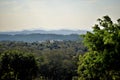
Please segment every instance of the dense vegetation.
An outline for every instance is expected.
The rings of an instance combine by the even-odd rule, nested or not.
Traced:
[[[1,41],[0,44],[0,50],[1,58],[0,56],[1,62],[0,70],[3,70],[0,74],[2,80],[10,79],[19,80],[17,79],[24,80],[30,80],[34,78],[34,77],[38,79],[37,80],[41,79],[42,80],[71,80],[77,77],[77,65],[78,57],[80,53],[82,54],[87,51],[87,47],[86,49],[81,42],[82,41],[56,41],[50,40],[52,41],[38,42],[32,42],[32,43],[16,41]],[[7,69],[10,69],[7,72],[5,68],[4,70],[5,65]],[[37,71],[36,72],[33,70],[37,69]],[[30,73],[34,71],[34,74]],[[33,75],[36,74],[37,72],[37,75]],[[10,59],[9,60],[9,61],[6,60]],[[7,62],[6,63],[6,64],[3,63]],[[3,64],[4,66],[4,67],[2,66]],[[28,73],[29,71],[29,75]],[[23,72],[23,76],[22,74]],[[27,62],[28,61],[30,62]]]
[[[120,19],[118,19],[118,23],[113,23],[110,18],[109,16],[104,16],[103,19],[98,19],[99,23],[100,24],[95,24],[95,26],[93,28],[93,32],[87,32],[86,36],[85,34],[84,37],[84,42],[86,46],[87,46],[89,50],[85,55],[80,57],[79,65],[78,69],[79,75],[79,80],[120,80]]]
[[[16,51],[6,51],[0,55],[0,80],[32,80],[32,78],[34,78],[36,76],[37,72],[37,64],[35,59],[33,55],[26,53],[24,53]]]

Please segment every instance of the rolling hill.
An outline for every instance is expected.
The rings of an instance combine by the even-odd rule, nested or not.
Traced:
[[[53,30],[51,31],[37,30],[28,31],[30,30],[23,30],[25,31],[21,31],[9,32],[0,32],[0,41],[17,41],[32,42],[40,41],[53,40],[60,41],[67,40],[65,41],[69,40],[74,41],[75,40],[79,40],[83,38],[80,38],[80,34],[84,34],[87,32],[85,31],[81,31],[77,30],[79,31],[65,30]]]

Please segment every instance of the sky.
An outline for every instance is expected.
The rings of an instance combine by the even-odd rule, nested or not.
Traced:
[[[120,19],[120,0],[0,0],[0,31],[12,31],[31,30],[39,30],[37,29],[44,30],[57,30],[61,29],[78,30],[92,30],[92,26],[96,23],[98,23],[95,21],[99,18],[101,18],[106,15],[109,15],[113,21],[116,21],[119,17]]]

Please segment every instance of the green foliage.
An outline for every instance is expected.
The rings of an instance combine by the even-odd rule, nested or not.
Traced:
[[[5,76],[9,77],[6,80],[11,79],[19,78],[15,71],[18,71],[19,73],[19,69],[21,71],[21,75],[19,76],[23,76],[27,74],[28,74],[27,71],[29,68],[22,68],[25,66],[29,67],[37,64],[38,68],[37,72],[38,73],[35,79],[38,80],[72,80],[77,79],[77,66],[78,66],[76,62],[78,61],[78,57],[80,53],[83,54],[85,54],[83,53],[88,50],[87,49],[81,42],[82,41],[57,41],[51,40],[53,41],[36,42],[29,43],[27,42],[8,41],[0,41],[0,55],[5,55],[7,50],[11,52],[9,53],[10,54],[6,53],[11,56],[10,59],[11,62],[12,60],[12,63],[10,67],[11,69],[7,73],[9,72],[11,74],[6,74],[6,72],[3,72],[2,77],[5,80],[5,79]],[[26,60],[26,56],[28,55],[33,56],[29,54],[25,54],[27,53],[25,52],[33,54],[35,57],[35,61],[38,62],[32,65],[31,64],[27,64],[31,62],[31,59],[34,60],[34,58],[30,58],[30,62],[28,57]],[[20,64],[18,64],[19,60],[21,63],[21,59],[23,61],[22,65]],[[12,53],[17,54],[17,56],[13,57],[12,58],[13,54]],[[16,50],[15,51],[11,53],[12,50]],[[17,64],[18,65],[14,65],[14,63],[17,63]],[[9,59],[8,61],[6,60],[5,62],[9,62]],[[8,59],[10,58],[7,55]],[[29,79],[24,79],[26,80],[28,80]],[[35,74],[37,74],[36,73],[32,73]],[[7,76],[10,75],[10,77]],[[24,80],[23,79],[19,79],[22,80]],[[16,51],[17,49],[17,53]],[[1,62],[0,64],[1,66]],[[20,67],[21,65],[21,69]],[[1,67],[0,69],[2,69]],[[25,70],[26,72],[24,72]],[[30,66],[27,66],[28,65]],[[36,71],[36,68],[35,69]],[[30,74],[30,71],[29,72]],[[22,74],[23,72],[23,75]]]
[[[82,45],[81,41],[56,41],[52,40],[54,41],[49,41],[37,42],[27,43],[29,42],[24,42],[10,41],[0,41],[0,53],[1,53],[7,50],[16,50],[30,53],[34,54],[36,56],[40,56],[40,55],[53,50],[57,50],[59,52],[61,50],[64,52],[66,52],[66,54],[73,54],[75,55],[81,53],[85,53],[83,52],[87,51],[87,47],[86,49],[83,44]]]
[[[23,80],[32,80],[33,77],[36,76],[37,68],[37,64],[35,59],[33,55],[27,53],[23,53],[18,51],[14,51],[10,50],[12,51],[6,51],[0,55],[0,72],[1,70],[0,75],[0,80],[20,80],[18,79]]]
[[[73,76],[76,76],[77,74],[76,69],[77,71],[77,66],[76,62],[73,61],[75,61],[75,57],[73,56],[68,55],[64,53],[61,51],[58,52],[57,50],[54,50],[43,54],[43,56],[39,58],[38,59],[39,65],[40,65],[39,69],[40,67],[40,72],[41,76],[42,76],[51,80],[71,80]]]
[[[78,70],[79,76],[79,80],[116,80],[120,79],[120,49],[120,28],[119,21],[118,19],[118,23],[113,23],[110,18],[109,16],[104,16],[103,19],[98,19],[99,23],[100,24],[95,24],[95,26],[93,28],[93,32],[87,32],[86,36],[85,34],[84,37],[84,42],[87,47],[88,47],[89,51],[84,55],[80,57]]]

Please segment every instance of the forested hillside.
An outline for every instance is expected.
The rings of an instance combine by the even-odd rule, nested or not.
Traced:
[[[39,78],[37,80],[72,80],[72,79],[77,77],[77,63],[79,54],[84,54],[87,50],[86,46],[85,48],[81,41],[53,41],[47,40],[49,41],[39,42],[32,42],[32,43],[16,41],[1,41],[0,44],[0,50],[1,60],[5,60],[6,61],[2,61],[0,68],[0,69],[2,72],[1,74],[0,72],[1,79],[5,80],[10,79],[14,79],[15,77],[18,78],[14,80],[16,80],[20,79],[21,80],[32,80],[30,79],[32,75],[31,70],[29,75],[27,71],[24,71],[24,69],[22,65],[24,65],[25,69],[28,68],[28,72],[31,68],[32,69],[38,70],[34,72],[37,73],[37,74],[35,78]],[[20,67],[23,68],[23,71],[21,72],[17,70],[21,68],[18,66],[22,66]],[[25,60],[27,59],[31,61],[33,60],[33,63],[29,64],[30,63]],[[4,70],[5,65],[6,65],[9,64],[9,67],[6,66],[6,69]],[[19,74],[17,75],[15,74],[16,70]],[[26,61],[22,63],[21,59],[23,58],[23,61]],[[34,68],[34,67],[38,67],[39,68]],[[22,73],[25,73],[23,76]],[[29,56],[31,56],[32,57],[30,58]],[[31,58],[33,57],[33,59],[31,59]],[[7,62],[7,63],[4,62],[8,61]],[[35,64],[34,65],[34,66],[31,65]],[[6,60],[8,60],[9,58],[9,61]],[[17,60],[18,62],[15,61]],[[34,55],[32,56],[30,55]],[[35,62],[34,60],[35,58]],[[7,72],[6,70],[7,68]]]
[[[60,41],[65,40],[70,40],[74,41],[77,40],[81,40],[82,38],[77,34],[64,35],[58,34],[37,34],[33,33],[31,34],[17,34],[13,35],[7,34],[0,34],[0,41],[6,40],[15,41],[19,41],[30,42],[34,42],[39,41],[42,42],[40,41],[52,40],[56,40]]]

